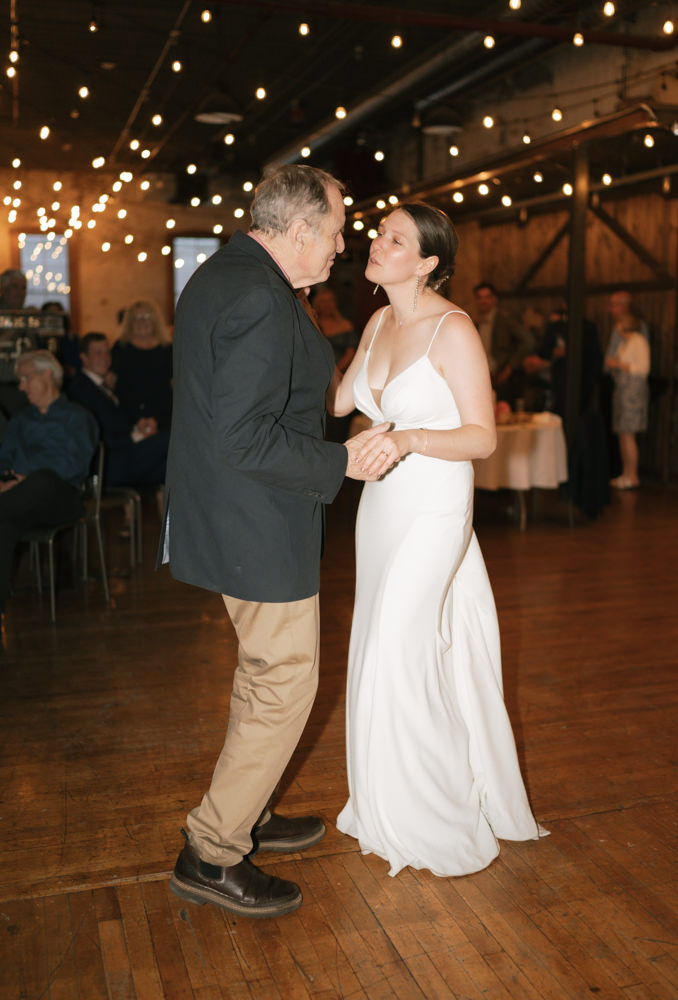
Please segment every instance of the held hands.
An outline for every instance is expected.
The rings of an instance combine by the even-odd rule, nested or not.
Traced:
[[[346,442],[346,446],[349,450],[349,466],[346,474],[352,478],[373,481],[384,475],[391,467],[412,450],[409,431],[388,432],[390,424],[384,423],[363,432]]]

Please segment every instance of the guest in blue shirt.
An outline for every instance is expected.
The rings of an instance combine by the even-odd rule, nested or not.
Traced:
[[[14,549],[23,532],[32,527],[48,527],[77,520],[82,511],[82,485],[89,473],[91,461],[98,442],[98,428],[92,415],[60,395],[63,373],[61,365],[49,351],[39,350],[20,355],[16,364],[19,387],[27,396],[29,405],[9,420],[0,448],[0,616],[4,610],[10,587]]]

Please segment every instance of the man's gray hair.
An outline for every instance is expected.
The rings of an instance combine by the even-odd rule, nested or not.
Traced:
[[[327,190],[328,186],[335,186],[343,195],[344,189],[342,183],[325,171],[310,166],[294,164],[281,166],[263,179],[257,186],[251,207],[252,229],[266,233],[286,233],[294,219],[303,218],[313,229],[317,227],[321,217],[329,213],[330,205]]]
[[[18,357],[15,364],[15,374],[19,374],[20,367],[25,364],[30,364],[34,372],[40,374],[50,370],[55,386],[60,390],[63,380],[63,369],[61,365],[54,355],[48,350],[42,349],[28,352],[25,352]]]

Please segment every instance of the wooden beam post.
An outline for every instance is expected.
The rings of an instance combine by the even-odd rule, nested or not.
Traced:
[[[589,189],[589,174],[588,151],[586,144],[577,144],[573,150],[573,188],[570,229],[568,281],[568,311],[569,321],[567,355],[567,369],[565,411],[565,431],[570,453],[573,446],[579,414],[586,268],[586,218]]]

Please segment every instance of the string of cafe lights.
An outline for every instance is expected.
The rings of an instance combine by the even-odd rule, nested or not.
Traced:
[[[85,218],[79,205],[73,205],[61,241],[68,240],[80,229],[95,230],[97,223],[95,216],[105,212],[111,195],[118,195],[124,186],[133,180],[133,171],[122,171],[107,191],[102,193],[92,206],[89,217]],[[56,198],[50,207],[51,215],[43,205],[36,212],[39,228],[53,242],[56,238],[57,214],[62,207]],[[11,43],[6,72],[10,80],[17,75],[19,60],[19,41],[18,24],[14,18],[11,23]],[[17,193],[21,188],[21,181],[18,176],[13,182],[13,195],[6,195],[2,202],[9,207],[8,223],[16,224],[22,199]],[[142,161],[151,159],[152,148],[138,138],[130,138],[128,145],[130,152],[137,153]],[[214,194],[208,203],[196,197],[190,200],[191,207],[219,206],[222,201],[221,195]],[[135,246],[135,232],[127,231],[118,243],[124,247]],[[163,125],[163,115],[157,110],[149,117],[150,124],[155,130]],[[609,19],[616,14],[615,4],[609,1],[601,5],[602,13]],[[301,38],[312,35],[312,25],[302,20],[297,29]],[[401,34],[394,34],[390,38],[391,48],[400,49],[406,44]],[[662,32],[668,36],[675,31],[673,19],[668,16],[662,24]],[[483,128],[493,128],[497,123],[496,116],[489,113],[483,116]],[[90,88],[84,84],[78,88],[78,97],[84,101],[92,97]],[[554,106],[550,114],[555,123],[561,121],[565,113],[560,106]],[[92,162],[92,169],[99,170],[106,166],[106,157],[97,155]],[[206,7],[199,13],[200,20],[207,25],[212,21],[212,11]],[[107,238],[99,245],[102,253],[109,253],[117,243]],[[121,205],[117,210],[117,219],[122,225],[128,218],[129,210]],[[253,95],[259,101],[266,100],[268,94],[264,85],[259,85]],[[184,67],[180,59],[172,58],[170,65],[173,73],[181,73]],[[338,105],[333,113],[337,119],[347,118],[349,111],[342,105]],[[223,143],[230,146],[236,142],[236,133],[229,131],[223,135]],[[495,45],[495,37],[486,34],[481,44],[490,51]],[[574,32],[571,44],[580,48],[585,41],[581,32]],[[40,138],[46,142],[53,133],[46,123],[40,130]],[[493,188],[484,182],[476,187],[480,195],[487,196]],[[243,219],[246,209],[238,205],[233,212],[235,220]],[[526,119],[522,140],[527,145],[532,139]],[[521,10],[521,0],[507,0],[511,11]],[[223,233],[224,224],[216,222],[211,228],[215,236]],[[138,250],[137,260],[144,263],[149,257],[148,250]],[[312,154],[312,149],[306,145],[300,151],[300,156],[307,160]],[[501,194],[501,203],[508,208],[513,203],[509,194]],[[373,155],[378,162],[387,158],[384,150],[376,149]],[[175,228],[176,221],[169,216],[164,224],[168,232]],[[457,189],[452,197],[459,205],[464,199],[464,193]],[[356,217],[352,224],[357,231],[364,227],[363,219]],[[654,146],[654,137],[648,132],[644,139],[646,147]],[[166,257],[173,250],[169,244],[163,244],[160,253]],[[533,179],[536,185],[543,183],[543,174],[536,170]],[[460,151],[457,143],[449,147],[450,156],[458,156]],[[90,32],[98,32],[99,26],[94,18],[88,24]],[[562,189],[565,196],[572,193],[571,183],[565,182]],[[250,180],[243,184],[243,191],[248,194],[254,186]],[[190,174],[197,172],[197,164],[187,164],[186,171]],[[145,178],[139,183],[142,191],[148,190],[150,182]],[[612,183],[612,176],[606,172],[601,179],[604,184]],[[393,194],[387,197],[390,204],[397,204],[398,196]],[[387,201],[380,198],[375,207],[386,208]],[[53,183],[55,192],[61,188],[62,182],[58,180]],[[22,165],[18,157],[12,163],[16,170]],[[345,200],[348,208],[354,203],[348,195]],[[571,116],[575,106],[570,104],[568,111]],[[499,185],[499,178],[494,178],[493,185]],[[128,220],[123,229],[131,230]],[[17,239],[26,238],[21,232]]]

